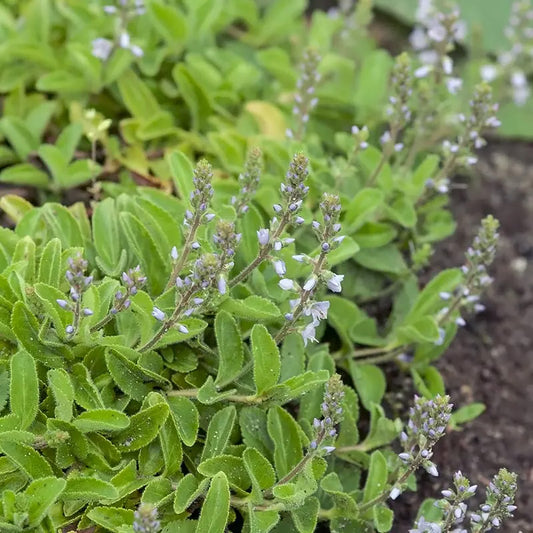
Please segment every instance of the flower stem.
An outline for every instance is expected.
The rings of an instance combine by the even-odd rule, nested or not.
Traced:
[[[254,260],[249,264],[238,274],[227,283],[230,289],[245,280],[251,273],[257,267],[266,259],[272,250],[274,243],[281,235],[287,226],[290,220],[288,212],[286,212],[282,217],[277,228],[270,238],[268,243],[264,246],[262,246]]]
[[[165,289],[167,290],[173,287],[179,274],[183,268],[191,250],[192,243],[194,242],[198,228],[200,224],[202,215],[197,211],[195,214],[184,244],[182,252],[180,256],[174,265]]]

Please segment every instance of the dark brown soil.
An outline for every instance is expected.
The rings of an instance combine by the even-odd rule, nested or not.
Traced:
[[[491,270],[495,281],[484,299],[487,311],[472,318],[468,325],[460,331],[449,350],[443,356],[438,364],[453,402],[457,407],[479,400],[488,408],[478,419],[466,425],[465,430],[447,435],[438,445],[435,456],[440,472],[439,479],[423,477],[420,492],[403,496],[396,506],[398,523],[394,531],[407,532],[420,503],[426,497],[439,497],[440,490],[447,488],[455,471],[460,470],[474,483],[479,484],[478,495],[474,503],[478,503],[490,478],[502,466],[519,474],[519,491],[515,518],[504,525],[503,532],[533,533],[533,263],[533,187],[533,151],[531,145],[493,142],[479,165],[481,175],[462,189],[456,189],[452,196],[451,206],[458,224],[457,233],[440,245],[433,262],[435,271],[462,264],[464,253],[476,232],[481,218],[488,214],[496,216],[501,222],[501,236],[498,256]]]

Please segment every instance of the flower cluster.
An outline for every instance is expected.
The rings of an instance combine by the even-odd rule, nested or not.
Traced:
[[[183,269],[191,252],[200,249],[200,244],[196,239],[197,233],[199,228],[202,224],[206,224],[214,219],[215,215],[207,212],[214,192],[212,184],[213,175],[213,171],[212,167],[207,160],[201,159],[197,164],[194,170],[193,179],[194,188],[190,195],[190,199],[191,209],[186,209],[183,224],[186,229],[185,242],[180,255],[175,245],[171,251],[171,256],[173,263],[172,273],[167,284],[167,289],[173,286],[177,281],[179,275]]]
[[[510,49],[500,53],[496,64],[489,63],[481,67],[481,77],[488,82],[492,81],[499,77],[509,80],[510,90],[513,101],[518,105],[524,105],[530,97],[531,90],[526,77],[533,72],[531,60],[533,53],[533,31],[532,27],[533,15],[533,7],[530,0],[518,0],[512,4],[510,19],[505,34],[511,44]]]
[[[387,109],[390,128],[384,132],[380,139],[385,151],[391,153],[395,151],[398,152],[403,149],[403,143],[396,142],[401,131],[408,123],[411,118],[411,111],[409,106],[409,102],[413,89],[413,79],[411,71],[411,61],[407,53],[402,53],[396,58],[391,77],[392,93],[389,99],[389,105]]]
[[[310,443],[309,448],[312,452],[319,451],[328,454],[334,451],[336,447],[329,445],[322,446],[324,442],[337,436],[337,431],[336,427],[342,420],[343,410],[341,405],[344,394],[342,380],[338,374],[334,374],[328,381],[326,385],[323,401],[321,405],[322,419],[315,418],[313,422],[313,439]]]
[[[483,136],[486,131],[499,127],[500,122],[496,116],[499,105],[493,102],[491,88],[487,83],[483,82],[476,86],[474,94],[470,104],[470,113],[467,117],[464,113],[459,115],[459,120],[462,125],[462,132],[454,142],[447,140],[443,141],[442,149],[444,157],[443,167],[436,178],[427,180],[426,185],[436,190],[440,193],[447,193],[449,189],[449,176],[459,168],[472,166],[477,163],[477,158],[474,154],[475,150],[484,146],[486,142]]]
[[[486,500],[477,513],[472,513],[471,517],[473,533],[479,533],[491,530],[493,528],[499,528],[505,519],[513,516],[513,513],[516,509],[514,502],[517,489],[517,477],[515,473],[510,472],[505,469],[500,469],[487,488]]]
[[[278,335],[278,337],[294,328],[296,321],[303,316],[312,318],[308,323],[298,329],[304,340],[305,345],[309,341],[316,341],[315,332],[321,320],[326,318],[329,307],[329,301],[318,301],[314,299],[315,292],[321,283],[325,284],[332,292],[341,292],[341,284],[344,276],[333,273],[326,268],[327,256],[332,250],[339,246],[344,237],[338,234],[341,228],[339,221],[338,223],[341,207],[339,197],[335,195],[325,193],[320,204],[323,222],[313,221],[312,226],[320,245],[320,251],[317,257],[313,258],[307,255],[299,254],[293,256],[294,260],[312,265],[312,272],[302,286],[292,279],[284,278],[280,280],[279,285],[283,290],[298,291],[298,298],[290,300],[291,310],[285,316],[287,323]]]
[[[309,173],[308,166],[309,161],[302,153],[298,153],[292,159],[284,181],[281,185],[281,190],[282,202],[279,204],[274,204],[273,208],[276,214],[270,221],[270,229],[262,228],[257,231],[258,242],[261,248],[272,248],[276,251],[281,250],[283,246],[294,242],[293,238],[280,239],[282,233],[289,224],[299,225],[303,224],[304,220],[299,214],[303,201],[307,195],[309,188],[305,183]]]
[[[459,471],[454,474],[453,480],[454,484],[454,488],[441,491],[443,499],[436,501],[435,505],[442,509],[444,513],[444,521],[443,530],[448,531],[452,526],[462,524],[465,518],[467,511],[467,505],[465,501],[474,495],[477,489],[477,485],[471,485],[468,479]]]
[[[463,41],[466,35],[466,24],[460,18],[460,10],[455,6],[450,9],[442,10],[438,8],[433,0],[420,0],[416,16],[418,24],[410,36],[410,43],[417,52],[422,65],[414,74],[418,77],[424,77],[433,71],[437,82],[444,77],[449,92],[455,94],[461,87],[461,80],[452,76],[453,70],[453,61],[449,54],[455,49],[455,43]]]
[[[134,17],[145,13],[144,0],[118,0],[118,6],[112,5],[105,5],[103,8],[104,13],[115,16],[117,25],[116,36],[114,41],[104,38],[97,38],[92,41],[92,52],[93,56],[104,61],[108,59],[116,46],[128,50],[136,57],[141,57],[145,54],[141,47],[131,42],[131,37],[127,30],[127,26],[130,20]]]
[[[479,302],[482,292],[492,283],[492,279],[488,274],[488,268],[493,261],[495,256],[498,237],[499,221],[489,215],[482,222],[481,227],[471,246],[466,253],[466,264],[461,267],[464,275],[463,282],[454,292],[441,292],[440,296],[446,305],[438,312],[437,319],[442,325],[449,317],[453,319],[458,326],[465,326],[465,321],[459,312],[481,312],[486,308]],[[444,340],[444,328],[440,329],[442,341]]]
[[[414,405],[409,412],[410,417],[406,429],[401,435],[401,441],[404,451],[398,455],[402,461],[413,470],[421,466],[431,475],[438,476],[438,471],[436,466],[431,460],[434,445],[444,435],[451,413],[452,406],[449,402],[449,397],[438,395],[434,398],[429,400],[415,395]]]
[[[91,316],[94,312],[90,309],[81,307],[82,294],[91,284],[93,280],[93,276],[85,276],[88,265],[88,262],[79,254],[68,259],[68,263],[69,267],[66,272],[66,278],[70,286],[69,295],[69,300],[61,299],[56,300],[57,304],[62,308],[73,312],[73,323],[66,326],[66,333],[71,336],[75,334],[79,326],[82,316]]]
[[[129,308],[131,304],[131,299],[145,283],[147,279],[141,271],[140,267],[138,264],[136,267],[122,273],[121,279],[123,283],[123,288],[115,293],[114,304],[110,311],[111,314],[114,315]]]
[[[239,195],[232,198],[232,203],[236,209],[237,215],[241,215],[247,212],[252,198],[258,187],[263,170],[262,152],[258,147],[254,147],[249,152],[246,160],[244,173],[240,173],[238,180],[240,188]]]
[[[316,107],[318,100],[315,94],[317,86],[321,78],[317,70],[320,62],[321,58],[317,51],[313,49],[307,49],[304,53],[301,65],[301,72],[297,84],[297,90],[294,99],[293,113],[296,123],[296,127],[295,131],[287,130],[287,136],[299,140],[303,139],[312,110]]]
[[[133,531],[136,533],[157,533],[161,527],[160,522],[158,519],[158,512],[156,507],[152,505],[142,503],[134,513]]]

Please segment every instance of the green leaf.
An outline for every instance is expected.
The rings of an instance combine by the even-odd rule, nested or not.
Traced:
[[[198,472],[203,475],[210,478],[214,477],[219,472],[223,472],[226,476],[230,484],[243,490],[247,490],[251,484],[250,478],[244,463],[243,458],[230,455],[218,455],[218,456],[207,459],[198,465]]]
[[[262,511],[255,511],[251,503],[250,503],[249,511],[250,533],[268,533],[277,525],[280,519],[279,511],[270,510]]]
[[[37,151],[39,144],[39,140],[33,134],[23,120],[18,117],[12,116],[4,116],[0,121],[0,129],[21,160],[26,160],[29,155]]]
[[[102,201],[95,204],[92,220],[93,239],[97,255],[95,259],[98,266],[104,273],[110,276],[117,276],[124,270],[126,262],[126,251],[122,249],[120,234],[120,229],[118,219],[118,213],[115,204],[115,200],[111,198],[107,198]]]
[[[93,507],[87,514],[88,518],[104,528],[111,531],[117,531],[122,526],[127,526],[132,524],[134,520],[134,510],[112,507],[101,507]]]
[[[366,222],[382,203],[384,198],[383,192],[381,190],[373,188],[364,188],[358,192],[345,209],[345,214],[343,223],[346,224],[346,232],[350,234],[358,229],[362,224]]]
[[[95,432],[101,431],[106,432],[119,431],[128,428],[130,424],[130,420],[127,415],[119,411],[112,409],[94,409],[82,413],[73,421],[73,425],[79,429],[82,433]]]
[[[11,377],[10,392],[10,402],[11,412],[19,417],[20,429],[24,430],[32,424],[36,417],[39,403],[39,386],[37,372],[35,362],[32,356],[25,351],[20,351],[11,357],[10,373]]]
[[[183,153],[179,151],[173,151],[168,154],[166,159],[170,169],[171,174],[176,190],[180,197],[184,202],[189,203],[190,199],[190,193],[194,190],[193,180],[194,168],[188,157]]]
[[[391,530],[393,523],[394,515],[393,511],[383,504],[373,506],[373,516],[374,524],[376,528],[379,533],[385,533]]]
[[[244,351],[240,333],[235,319],[226,311],[219,311],[216,316],[215,321],[215,332],[219,357],[219,363],[215,385],[219,386],[223,384],[230,383],[239,373],[242,367],[244,358]]]
[[[9,183],[19,185],[31,186],[39,188],[49,188],[50,180],[47,174],[41,170],[37,169],[34,165],[27,163],[20,163],[20,164],[9,166],[0,172],[0,182]]]
[[[276,478],[274,469],[268,459],[255,448],[247,448],[243,454],[244,465],[251,481],[253,490],[253,494],[258,501],[262,501],[262,491],[271,487],[275,484]]]
[[[374,271],[400,275],[406,272],[407,266],[400,252],[394,244],[390,244],[377,248],[366,248],[362,249],[354,256],[354,260],[363,267]]]
[[[147,9],[148,19],[154,28],[165,40],[168,44],[183,44],[187,37],[188,31],[188,26],[186,17],[177,7],[166,4],[157,0],[150,0],[147,4]]]
[[[231,298],[226,299],[221,305],[220,309],[225,310],[235,317],[254,321],[255,320],[266,320],[278,318],[280,314],[279,308],[274,303],[267,299],[256,295],[252,295],[243,300],[239,300]]]
[[[170,408],[170,414],[181,439],[186,446],[192,446],[196,441],[199,425],[199,414],[193,402],[187,398],[176,396],[167,396],[167,402]]]
[[[169,415],[169,406],[165,403],[160,403],[142,410],[131,416],[129,426],[114,436],[114,441],[120,451],[135,451],[144,447],[150,443],[157,437],[160,430]]]
[[[380,451],[376,451],[371,454],[368,475],[363,494],[363,502],[368,502],[383,492],[386,488],[388,476],[387,463],[385,458]]]
[[[201,461],[223,454],[228,444],[236,418],[236,411],[235,406],[231,405],[215,413],[210,421],[204,446],[201,457]]]
[[[251,448],[256,448],[261,454],[270,459],[272,456],[272,450],[273,446],[267,430],[267,416],[266,412],[258,407],[246,407],[240,410],[239,417],[239,423],[244,444]]]
[[[105,358],[107,367],[114,380],[122,391],[136,400],[141,401],[152,389],[151,384],[144,382],[152,379],[158,383],[159,379],[151,375],[154,373],[142,368],[127,357],[131,352],[135,354],[133,350],[122,347],[118,348],[109,348],[106,352]]]
[[[374,117],[381,117],[382,109],[388,93],[389,77],[393,61],[389,54],[383,50],[376,50],[365,55],[360,69],[357,78],[358,83],[353,94],[353,99],[357,112],[356,116],[358,123],[366,123]]]
[[[269,409],[267,423],[268,433],[274,444],[274,462],[278,478],[282,478],[303,458],[302,445],[299,429],[297,424],[290,414],[277,405]]]
[[[429,366],[418,370],[411,368],[411,372],[414,384],[419,393],[429,399],[430,399],[437,395],[445,395],[445,388],[444,381],[439,371],[434,366]]]
[[[440,296],[441,292],[452,292],[462,280],[462,272],[458,269],[448,269],[441,272],[429,282],[419,295],[406,319],[407,323],[418,317],[432,314],[442,306],[442,300]]]
[[[47,243],[42,252],[39,267],[37,279],[40,282],[56,288],[59,286],[61,270],[61,241],[55,237]]]
[[[50,508],[57,500],[63,491],[66,485],[65,480],[52,477],[36,479],[28,486],[24,493],[29,502],[28,505],[28,525],[36,527],[41,523],[48,514]]]
[[[349,362],[349,370],[356,389],[363,405],[369,411],[373,404],[380,404],[386,390],[386,379],[382,370],[375,365],[365,364],[358,364],[351,360]]]
[[[292,519],[299,533],[314,533],[318,519],[318,514],[320,507],[320,503],[318,499],[314,497],[311,497],[306,500],[304,504],[291,512]]]
[[[222,471],[213,478],[202,508],[196,531],[196,533],[225,533],[228,518],[230,503],[230,492],[227,477]]]
[[[193,475],[189,473],[179,481],[176,488],[173,507],[176,514],[180,514],[186,511],[192,504],[195,500],[206,492],[209,480],[205,479],[200,483],[198,481]]]
[[[56,404],[55,411],[55,418],[69,422],[72,418],[73,413],[74,389],[69,375],[64,369],[52,369],[47,372],[49,386],[54,398]]]
[[[160,112],[160,108],[156,98],[145,83],[136,75],[133,69],[128,69],[122,74],[117,83],[120,94],[126,107],[133,116],[147,122]]]
[[[256,386],[257,394],[259,395],[276,385],[279,379],[281,366],[280,355],[276,343],[264,325],[257,324],[252,328],[251,337],[252,351],[254,363],[254,381]]]
[[[396,335],[398,344],[408,344],[412,342],[436,342],[439,338],[439,327],[436,319],[432,316],[425,316],[412,320],[407,324],[405,324],[396,330]]]
[[[450,419],[450,423],[453,428],[457,428],[460,424],[464,424],[473,420],[480,416],[486,409],[486,406],[482,403],[474,403],[464,406],[453,412]]]
[[[60,499],[66,500],[99,501],[108,499],[112,500],[118,498],[118,493],[116,489],[111,483],[92,477],[83,477],[73,476],[66,479],[66,486]]]
[[[98,389],[94,383],[88,369],[81,363],[74,364],[70,375],[73,382],[75,394],[75,400],[78,405],[87,410],[94,409],[104,408],[104,404],[102,398]]]
[[[30,446],[12,441],[2,440],[0,435],[0,450],[28,476],[32,479],[38,479],[53,476],[52,468],[45,458]]]
[[[162,292],[169,274],[170,266],[170,262],[166,260],[160,255],[156,243],[143,224],[138,218],[127,212],[122,212],[120,215],[120,221],[130,245],[141,264],[143,271],[147,276],[151,291],[157,294]]]

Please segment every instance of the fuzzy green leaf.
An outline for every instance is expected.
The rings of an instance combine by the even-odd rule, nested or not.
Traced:
[[[232,405],[218,411],[210,421],[204,446],[201,457],[201,461],[223,454],[228,444],[236,418],[236,408]]]
[[[230,502],[230,492],[227,477],[222,471],[214,476],[212,481],[202,508],[196,531],[196,533],[224,533],[227,524]]]
[[[118,493],[116,489],[112,484],[94,477],[69,477],[66,481],[66,486],[60,499],[67,500],[98,501],[109,499],[115,499],[118,497]]]
[[[167,396],[167,402],[170,408],[170,414],[181,439],[186,446],[192,446],[196,440],[199,427],[199,414],[193,402],[187,398],[176,396]]]
[[[279,379],[281,366],[280,355],[277,345],[265,326],[257,324],[252,328],[251,337],[252,351],[254,363],[254,381],[256,386],[257,394],[259,395],[276,385]]]
[[[169,413],[169,406],[165,403],[160,403],[142,410],[131,416],[129,427],[116,434],[113,440],[121,451],[134,451],[142,448],[154,440],[157,436]]]
[[[10,394],[10,402],[11,412],[19,418],[20,429],[27,429],[33,422],[37,414],[39,399],[39,385],[35,361],[31,355],[25,351],[21,351],[13,355],[11,359],[10,373],[11,377]]]
[[[279,407],[275,406],[268,411],[268,433],[274,444],[274,462],[278,478],[285,476],[303,457],[302,446],[298,425],[288,412]]]
[[[28,525],[36,527],[40,524],[48,513],[51,507],[61,495],[66,485],[65,480],[52,477],[48,477],[35,480],[27,487],[24,494],[29,499],[28,508]]]
[[[250,320],[271,320],[279,317],[280,313],[279,309],[274,303],[267,299],[256,295],[252,295],[242,300],[237,300],[230,297],[221,304],[220,309],[225,310],[235,317]]]
[[[56,404],[55,411],[55,417],[68,422],[72,419],[73,409],[73,404],[75,395],[73,386],[69,375],[64,369],[52,369],[48,371],[48,382]]]
[[[127,415],[119,411],[112,409],[96,409],[94,410],[86,411],[82,413],[73,421],[73,425],[79,429],[83,433],[95,432],[102,431],[107,432],[118,431],[126,429],[130,424],[130,420]]]
[[[215,332],[219,356],[219,365],[215,385],[225,384],[231,382],[239,373],[242,367],[244,356],[243,346],[240,333],[235,319],[226,311],[219,311],[215,319]]]

